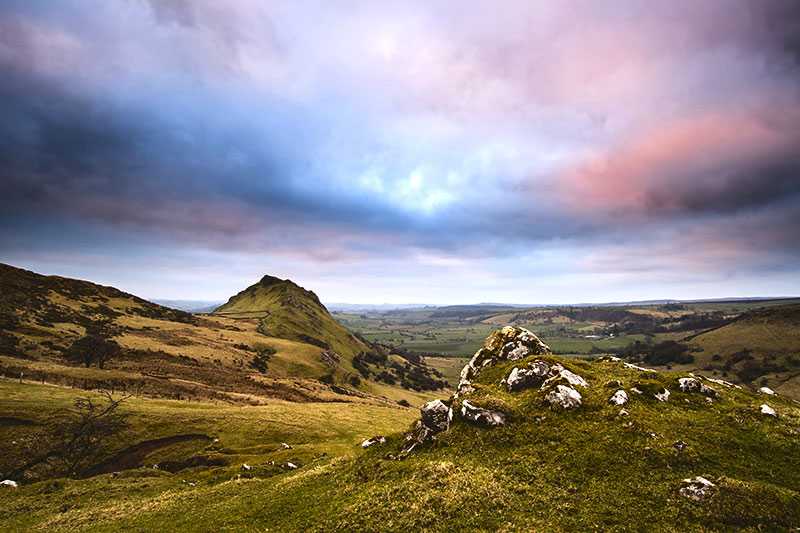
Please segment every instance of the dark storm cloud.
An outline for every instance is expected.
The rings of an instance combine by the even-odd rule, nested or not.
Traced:
[[[307,255],[322,258],[386,258],[421,249],[458,257],[513,257],[553,243],[565,243],[577,252],[622,241],[641,248],[652,233],[697,224],[709,229],[693,235],[695,249],[753,250],[783,262],[796,227],[800,187],[800,85],[796,2],[555,3],[460,6],[452,1],[384,6],[356,3],[349,9],[299,3],[172,1],[157,2],[67,2],[63,4],[9,2],[0,7],[0,207],[3,224],[28,234],[31,241],[55,227],[103,226],[156,241],[229,250]],[[10,247],[21,239],[4,235],[0,243]]]

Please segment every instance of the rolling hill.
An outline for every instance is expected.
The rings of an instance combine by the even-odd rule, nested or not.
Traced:
[[[295,409],[278,405],[242,410],[217,410],[173,402],[135,401],[128,407],[141,434],[189,431],[208,439],[151,453],[146,462],[118,474],[104,474],[81,480],[61,479],[35,482],[7,491],[0,507],[0,519],[12,528],[27,529],[113,531],[122,527],[147,531],[166,523],[178,531],[244,530],[249,531],[562,531],[617,530],[628,531],[791,530],[800,524],[800,412],[797,403],[778,395],[757,394],[716,379],[680,372],[656,372],[612,358],[581,360],[556,356],[533,335],[521,328],[507,327],[493,332],[465,370],[458,395],[426,403],[417,422],[383,408],[365,412],[348,403],[348,411]],[[25,392],[16,385],[0,383],[0,405],[14,404],[13,414],[47,419],[45,397],[64,404],[69,399],[32,384]],[[183,469],[176,473],[148,466],[159,460],[165,465],[184,464],[195,453],[216,463]],[[372,427],[387,436],[362,451],[361,440]],[[303,439],[293,450],[280,445],[282,439]],[[280,422],[261,427],[259,416],[277,417]],[[144,428],[157,414],[163,417],[159,426]]]
[[[699,368],[715,371],[728,379],[747,384],[767,385],[780,392],[800,398],[800,305],[794,304],[749,311],[728,324],[686,339]]]
[[[216,399],[261,404],[268,397],[302,401],[319,400],[373,401],[402,400],[416,402],[425,397],[426,386],[433,386],[437,376],[421,362],[408,361],[384,349],[360,341],[332,319],[313,294],[292,284],[265,277],[256,289],[243,291],[224,306],[218,315],[196,315],[158,305],[111,287],[55,276],[44,276],[8,265],[0,265],[0,375],[83,388],[105,388],[170,398]],[[393,376],[401,373],[422,379],[375,379],[380,373],[360,371],[353,366],[354,359],[366,353],[373,358],[399,367],[391,370]],[[241,312],[254,291],[258,305],[269,313]]]

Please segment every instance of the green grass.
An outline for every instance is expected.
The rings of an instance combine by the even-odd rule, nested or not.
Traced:
[[[796,404],[778,397],[767,400],[781,415],[775,420],[757,413],[764,397],[715,385],[723,398],[709,405],[702,396],[679,393],[674,382],[681,374],[644,374],[613,363],[546,357],[558,361],[588,380],[583,406],[572,412],[551,412],[538,389],[509,394],[497,384],[514,364],[492,366],[481,372],[471,399],[478,405],[501,407],[511,416],[508,426],[489,430],[456,420],[448,432],[403,461],[386,459],[387,453],[397,453],[401,438],[396,432],[388,444],[360,453],[354,445],[363,435],[401,430],[411,420],[410,411],[353,405],[280,405],[251,408],[141,401],[132,406],[140,417],[165,418],[146,431],[189,426],[215,434],[242,459],[258,464],[269,458],[297,454],[304,467],[291,473],[261,468],[252,479],[236,479],[237,466],[173,474],[139,470],[117,478],[105,476],[80,481],[58,480],[23,487],[0,502],[0,520],[11,529],[42,527],[55,531],[80,529],[89,531],[154,530],[168,525],[174,531],[470,531],[590,530],[595,529],[684,531],[734,528],[780,530],[800,525],[800,417]],[[647,378],[669,386],[673,394],[667,404],[632,394],[627,417],[618,417],[619,408],[606,404],[612,390],[603,385],[611,379],[620,379],[626,389]],[[717,483],[719,491],[709,502],[694,503],[678,495],[681,478],[703,475]],[[25,411],[42,402],[22,386],[3,384],[0,391]],[[272,446],[282,440],[299,444],[294,450],[272,452]],[[672,446],[678,439],[690,444],[682,453]],[[69,391],[61,392],[61,402],[69,399]]]

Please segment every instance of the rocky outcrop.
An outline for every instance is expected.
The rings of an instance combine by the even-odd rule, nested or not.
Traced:
[[[491,427],[504,425],[506,422],[506,415],[499,411],[486,409],[475,406],[471,402],[464,400],[462,404],[461,415],[467,421],[481,425]]]
[[[478,350],[462,370],[459,383],[457,389],[456,396],[468,393],[472,390],[471,382],[481,369],[501,361],[515,361],[531,355],[543,355],[552,353],[550,348],[531,332],[523,328],[514,326],[507,326],[494,332],[487,337],[483,347]]]
[[[698,378],[693,377],[678,378],[678,384],[680,391],[688,393],[698,393],[710,397],[717,397],[718,394],[716,390],[704,384]]]
[[[555,388],[548,393],[545,398],[546,402],[552,406],[550,407],[567,410],[579,407],[582,403],[582,398],[579,392],[573,388],[565,385],[556,385]]]
[[[684,479],[679,490],[680,495],[694,501],[698,501],[698,502],[706,500],[713,496],[716,491],[716,485],[707,479],[701,476],[698,476],[693,478]]]

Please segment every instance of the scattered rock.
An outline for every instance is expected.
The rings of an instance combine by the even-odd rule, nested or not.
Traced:
[[[551,374],[553,374],[542,386],[543,388],[547,388],[549,384],[556,383],[561,380],[566,381],[571,386],[576,386],[587,387],[588,385],[585,379],[560,365],[554,365],[551,369]]]
[[[627,404],[628,400],[629,400],[628,395],[624,390],[620,389],[615,392],[609,399],[608,401],[610,404],[619,406]]]
[[[620,362],[623,360],[618,357],[614,356],[603,356],[599,358],[598,357],[597,361],[602,362]]]
[[[383,444],[387,441],[385,437],[379,435],[365,440],[361,443],[361,447],[365,449],[376,444]]]
[[[670,394],[670,392],[665,388],[660,391],[653,394],[654,398],[658,400],[659,401],[664,402],[668,401]]]
[[[582,402],[582,398],[579,392],[573,388],[565,385],[556,385],[555,388],[546,395],[545,400],[553,407],[564,409],[572,409],[580,406]]]
[[[725,386],[731,388],[742,389],[742,387],[740,386],[724,380],[705,376],[700,376],[704,379],[712,383]]]
[[[773,408],[766,404],[762,404],[760,407],[760,412],[764,415],[773,417],[777,417],[777,413],[776,412]]]
[[[634,369],[643,372],[656,372],[656,370],[639,366],[631,363],[623,363],[623,365],[627,368]]]
[[[478,407],[466,400],[462,404],[461,415],[467,421],[482,425],[492,427],[504,425],[506,422],[506,415],[499,411],[491,410]]]
[[[280,444],[283,449],[292,449],[292,446],[284,442]]]
[[[673,447],[679,452],[681,452],[685,450],[688,446],[689,445],[685,442],[681,440],[680,440],[673,443]]]
[[[414,450],[418,445],[433,439],[436,434],[448,429],[453,415],[452,409],[442,401],[437,399],[424,404],[421,408],[421,418],[415,423],[414,427],[410,433],[406,435],[404,444],[402,450],[403,455],[407,454]]]
[[[442,401],[437,399],[426,403],[421,408],[421,418],[423,425],[437,433],[448,429],[452,418],[452,409]]]
[[[241,469],[245,471],[248,471],[252,470],[252,466],[249,466],[251,465],[244,463],[246,464],[242,464]]]
[[[606,382],[603,386],[606,388],[613,388],[617,389],[621,388],[623,384],[620,380],[611,380]]]
[[[629,416],[629,412],[625,409],[624,408],[619,411],[618,416],[623,417]]]
[[[685,497],[694,501],[703,501],[711,497],[716,491],[716,485],[704,477],[698,476],[697,477],[685,479],[682,481],[682,485],[679,491],[680,495]]]
[[[718,392],[714,389],[705,385],[698,379],[694,377],[678,378],[678,384],[681,391],[688,393],[699,393],[711,397],[716,397]]]
[[[765,386],[758,388],[758,392],[762,394],[770,395],[771,396],[775,396],[776,392],[770,388]]]
[[[511,392],[533,387],[540,387],[551,374],[551,367],[546,362],[537,360],[530,363],[527,368],[514,367],[504,381],[508,390]]]
[[[6,486],[10,488],[18,488],[18,483],[12,480],[6,479],[7,480],[0,481],[0,486]]]
[[[287,462],[284,467],[291,470],[299,468],[298,467],[297,465],[291,462]]]

